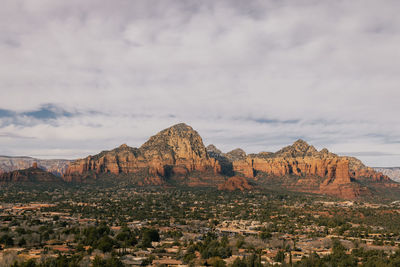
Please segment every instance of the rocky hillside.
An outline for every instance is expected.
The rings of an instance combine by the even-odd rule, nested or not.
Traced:
[[[0,156],[0,173],[10,172],[16,170],[26,169],[32,166],[32,164],[36,162],[40,168],[52,173],[58,176],[62,176],[65,172],[70,161],[69,160],[57,159],[46,160],[42,159],[38,159],[30,157],[16,157]]]
[[[47,171],[40,169],[36,163],[33,163],[32,167],[25,169],[17,170],[0,174],[0,184],[8,183],[10,182],[14,182],[18,183],[22,182],[43,183],[43,182],[47,183],[62,182],[62,179]]]
[[[302,140],[298,140],[293,144],[283,148],[275,153],[267,152],[262,152],[258,154],[253,154],[247,155],[242,149],[236,149],[225,154],[220,152],[215,146],[208,146],[209,155],[220,161],[222,170],[231,168],[234,175],[241,175],[259,182],[266,185],[274,184],[291,190],[309,192],[332,195],[345,198],[355,198],[361,195],[370,193],[370,190],[363,184],[368,183],[375,183],[390,184],[390,186],[396,186],[388,177],[365,166],[357,159],[349,157],[341,157],[330,152],[326,148],[319,151]]]
[[[257,154],[247,154],[241,149],[236,149],[227,153],[223,153],[213,145],[205,147],[199,134],[188,125],[181,123],[165,129],[153,136],[138,149],[124,144],[110,151],[104,151],[98,154],[70,162],[63,176],[64,181],[71,182],[92,182],[100,179],[117,178],[121,181],[141,185],[157,185],[174,186],[178,185],[193,186],[211,186],[218,187],[222,190],[245,190],[277,187],[281,189],[330,195],[349,199],[361,196],[373,195],[383,188],[398,188],[398,184],[389,179],[389,177],[366,166],[356,158],[339,156],[324,149],[319,151],[304,141],[300,140],[275,152],[261,152]],[[20,171],[3,175],[2,182],[43,180],[50,181],[55,179],[43,174],[41,178],[32,178],[30,172],[36,173],[40,171],[33,168],[29,173]],[[47,170],[62,173],[68,161],[39,161],[39,166],[45,165]],[[22,163],[17,164],[8,158],[14,168],[21,168]]]
[[[400,167],[385,167],[387,168],[381,167],[372,168],[376,171],[379,172],[380,172],[387,176],[391,179],[397,182],[400,182]]]
[[[220,190],[233,191],[237,190],[244,191],[253,189],[253,186],[248,182],[246,178],[238,176],[233,176],[235,177],[230,177],[227,181],[222,184],[218,185],[218,189]]]
[[[134,148],[130,147],[125,144],[111,151],[104,151],[99,154],[72,162],[68,168],[64,176],[65,180],[70,181],[76,181],[81,180],[82,175],[93,173],[99,175],[106,173],[111,173],[116,175],[123,174],[131,174],[131,176],[143,176],[139,183],[146,184],[161,184],[170,178],[176,176],[184,176],[194,172],[210,172],[216,175],[220,173],[220,166],[214,158],[209,157],[202,140],[199,134],[188,125],[181,123],[166,129],[153,136],[139,148]]]

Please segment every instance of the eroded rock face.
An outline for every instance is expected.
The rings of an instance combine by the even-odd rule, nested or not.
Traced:
[[[241,152],[235,153],[235,158],[227,154],[222,154],[231,161],[233,172],[248,178],[258,180],[272,179],[276,184],[277,180],[282,186],[295,191],[311,192],[336,196],[346,198],[355,198],[362,194],[366,194],[368,190],[360,185],[357,180],[366,179],[377,182],[383,181],[390,182],[389,178],[365,166],[358,159],[347,157],[341,157],[331,153],[326,148],[319,151],[302,140],[298,140],[293,145],[285,147],[275,153],[265,152],[257,154],[246,155]]]
[[[223,153],[212,145],[205,147],[199,134],[186,124],[178,124],[160,132],[152,137],[139,148],[134,148],[124,145],[110,151],[104,151],[96,155],[72,162],[66,172],[64,179],[68,181],[76,181],[80,182],[86,179],[97,179],[99,175],[108,173],[118,175],[123,174],[128,177],[141,177],[136,183],[140,185],[160,185],[167,184],[171,178],[177,184],[189,186],[217,186],[225,190],[247,190],[251,187],[248,180],[255,184],[267,186],[273,184],[295,191],[308,192],[331,195],[346,198],[353,198],[370,193],[368,188],[362,185],[364,181],[392,185],[389,178],[363,165],[359,160],[349,157],[342,157],[332,153],[325,149],[319,151],[302,140],[296,141],[293,145],[285,147],[275,153],[267,152],[247,155],[242,149],[236,149],[227,153]]]
[[[312,146],[310,146],[302,140],[298,140],[293,145],[284,148],[275,153],[252,154],[240,160],[233,162],[234,171],[243,175],[249,178],[254,178],[256,173],[260,172],[279,177],[281,176],[292,175],[301,177],[308,176],[316,176],[324,178],[327,178],[326,183],[334,183],[341,184],[350,182],[349,161],[348,159],[339,157],[326,151],[326,150],[319,152]]]
[[[233,176],[235,177],[231,177],[224,183],[219,185],[218,188],[219,190],[223,190],[232,191],[238,190],[242,191],[251,190],[253,187],[247,180],[246,178],[238,176]]]
[[[16,183],[27,182],[31,182],[35,183],[42,182],[47,182],[51,183],[56,182],[62,182],[61,178],[58,177],[54,175],[39,168],[38,167],[36,161],[31,168],[24,169],[20,170],[17,170],[0,174],[0,183],[7,183],[12,182]]]
[[[139,150],[148,161],[156,163],[157,166],[172,166],[173,172],[183,174],[194,171],[198,171],[203,172],[211,168],[216,173],[220,172],[220,167],[216,160],[209,157],[200,135],[189,126],[185,124],[181,123],[166,129],[153,136],[145,143],[141,146]]]
[[[216,159],[208,157],[206,149],[199,134],[186,124],[177,124],[160,132],[152,137],[139,148],[134,148],[130,147],[125,144],[111,151],[104,151],[99,154],[75,161],[71,163],[65,175],[65,179],[69,181],[75,181],[74,176],[78,176],[86,173],[90,171],[98,174],[103,173],[107,173],[118,174],[123,173],[127,174],[141,172],[146,169],[148,174],[151,178],[147,177],[148,182],[154,181],[158,184],[162,183],[153,177],[160,177],[167,178],[173,175],[185,175],[194,171],[205,172],[210,170],[214,173],[219,173],[221,169]],[[146,181],[141,182],[146,184]]]
[[[390,178],[382,173],[364,165],[359,159],[352,157],[343,157],[347,159],[348,159],[349,163],[350,171],[350,176],[355,179],[369,179],[375,182],[390,182]]]
[[[374,170],[379,173],[379,172],[387,176],[391,179],[397,182],[400,182],[400,168],[398,167],[389,167],[387,168],[383,167],[378,167],[374,168]]]
[[[73,174],[83,174],[89,171],[92,171],[96,173],[112,173],[114,174],[135,172],[137,168],[141,166],[145,166],[144,158],[140,154],[139,150],[136,148],[132,148],[124,144],[117,148],[110,151],[104,151],[94,156],[89,156],[83,159],[77,160],[71,163],[68,168],[65,175],[66,176]]]

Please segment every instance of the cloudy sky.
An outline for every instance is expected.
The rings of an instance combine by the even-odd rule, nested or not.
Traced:
[[[44,158],[76,158],[113,148],[123,143],[138,147],[151,135],[175,123],[186,122],[198,131],[206,144],[213,143],[225,152],[240,146],[248,152],[274,151],[301,138],[321,149],[325,147],[336,153],[357,156],[370,166],[400,166],[400,15],[400,0],[373,1],[363,0],[344,1],[294,0],[228,1],[154,0],[58,0],[3,0],[0,12],[0,155],[26,155]]]

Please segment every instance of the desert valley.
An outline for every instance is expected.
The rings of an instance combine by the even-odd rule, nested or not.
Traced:
[[[135,266],[171,267],[211,266],[217,267],[400,267],[400,131],[400,74],[400,0],[317,1],[313,0],[67,0],[2,0],[0,11],[0,239],[0,267],[112,267]]]
[[[339,156],[324,149],[319,151],[301,139],[275,152],[261,152],[257,154],[247,154],[240,148],[224,154],[214,145],[205,146],[199,134],[190,126],[180,123],[159,132],[137,149],[124,144],[112,150],[75,160],[37,160],[27,157],[3,157],[0,178],[2,231],[1,239],[0,264],[18,266],[65,264],[72,266],[190,266],[194,265],[231,266],[302,266],[344,263],[369,266],[376,263],[394,263],[400,260],[396,250],[400,243],[399,184],[353,157]]]

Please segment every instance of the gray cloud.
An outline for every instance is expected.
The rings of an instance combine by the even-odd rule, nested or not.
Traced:
[[[400,63],[400,18],[397,13],[400,8],[400,2],[393,0],[382,2],[372,0],[338,1],[290,0],[246,1],[120,0],[54,1],[4,0],[0,12],[1,19],[0,56],[0,133],[12,133],[35,138],[13,143],[7,138],[0,138],[0,153],[72,157],[83,156],[124,143],[138,146],[151,134],[174,123],[185,121],[198,130],[207,143],[213,143],[227,151],[239,146],[250,152],[265,150],[273,151],[301,137],[318,147],[338,151],[397,153],[400,149],[399,103],[400,93],[398,89]],[[367,164],[376,165],[396,164],[397,157],[360,156]]]
[[[39,109],[20,113],[20,115],[30,117],[41,120],[55,119],[61,117],[72,117],[74,114],[63,109],[55,105],[49,104],[45,104],[47,105],[42,105]]]
[[[58,119],[63,118],[69,118],[80,115],[77,111],[73,113],[65,110],[57,105],[51,104],[44,104],[36,109],[25,111],[17,111],[4,109],[0,109],[0,126],[4,127],[11,124],[16,125],[27,126],[31,126],[36,124],[45,123],[56,123]]]
[[[0,133],[0,138],[4,138],[21,139],[34,139],[34,137],[26,136],[19,135],[14,133],[4,132],[6,133]]]
[[[374,157],[385,156],[400,156],[400,154],[392,153],[386,153],[378,151],[365,151],[361,152],[338,152],[338,154],[347,155],[356,157],[363,156],[370,156]]]

